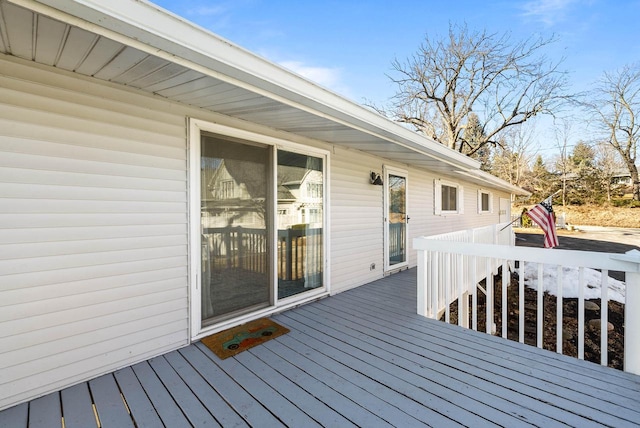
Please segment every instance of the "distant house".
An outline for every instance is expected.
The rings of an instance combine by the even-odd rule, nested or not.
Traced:
[[[527,193],[480,170],[480,164],[147,2],[135,0],[1,0],[0,5],[0,297],[0,409],[187,345],[213,332],[352,288],[416,265],[418,256],[409,244],[414,237],[489,225],[510,219],[510,196]]]
[[[623,187],[632,186],[632,182],[631,175],[627,169],[622,169],[614,173],[611,177],[611,183],[613,187],[619,188]]]

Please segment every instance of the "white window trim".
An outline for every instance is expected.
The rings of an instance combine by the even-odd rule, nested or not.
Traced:
[[[494,212],[494,210],[493,205],[494,207],[493,198],[493,193],[487,190],[482,189],[478,189],[478,213],[481,214],[490,214]],[[482,196],[483,194],[487,194],[489,198],[489,205],[488,210],[483,210],[482,207]]]
[[[440,179],[434,179],[434,215],[438,215],[442,216],[447,215],[457,215],[464,214],[464,190],[462,185],[458,183]],[[442,210],[442,187],[443,185],[456,188],[457,201],[457,210]]]

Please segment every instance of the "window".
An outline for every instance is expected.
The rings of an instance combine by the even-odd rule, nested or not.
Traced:
[[[434,182],[434,215],[453,214],[462,214],[464,208],[463,187],[457,183],[444,181],[437,178]]]
[[[233,180],[226,180],[222,182],[221,181],[220,199],[229,199],[233,198],[234,194],[234,187]]]
[[[486,191],[482,190],[478,190],[478,213],[489,213],[493,212],[493,198],[491,192]]]
[[[322,198],[322,183],[307,183],[307,196],[308,198],[317,199]]]
[[[445,185],[441,185],[442,209],[444,211],[457,211],[457,187]]]

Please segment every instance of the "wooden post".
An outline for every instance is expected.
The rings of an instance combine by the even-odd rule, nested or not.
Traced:
[[[631,250],[625,254],[631,256],[637,259],[637,263],[638,269],[634,272],[627,272],[626,275],[625,330],[624,339],[624,371],[640,375],[640,278],[640,251],[636,250]]]

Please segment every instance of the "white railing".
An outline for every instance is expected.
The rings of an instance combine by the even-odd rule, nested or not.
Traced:
[[[444,314],[446,323],[450,321],[450,307],[453,302],[462,302],[458,307],[458,324],[467,328],[471,317],[471,328],[478,330],[478,289],[486,295],[486,310],[485,327],[486,333],[495,334],[496,315],[493,307],[494,297],[494,275],[501,269],[500,284],[510,284],[513,271],[523,272],[526,265],[535,264],[537,269],[537,313],[536,338],[538,348],[543,346],[544,319],[543,312],[544,268],[551,266],[556,270],[555,284],[547,284],[548,288],[556,289],[556,351],[562,354],[563,332],[563,267],[573,267],[578,269],[578,358],[584,359],[585,298],[584,293],[586,285],[584,272],[586,268],[601,270],[601,306],[607,308],[609,271],[625,271],[626,294],[625,303],[624,370],[640,375],[640,251],[633,250],[625,254],[620,254],[554,249],[515,247],[511,236],[507,239],[504,233],[500,239],[494,233],[494,243],[479,242],[481,238],[488,241],[491,234],[484,230],[458,232],[451,234],[414,239],[414,248],[418,253],[418,314],[438,319]],[[518,281],[518,340],[524,344],[525,324],[524,274],[520,274]],[[601,324],[600,332],[601,364],[607,365],[607,340],[608,310],[601,310],[600,318]],[[499,316],[502,337],[507,338],[508,318],[507,287],[501,287],[501,312]],[[503,226],[497,225],[494,232]]]
[[[447,309],[452,302],[457,300],[463,302],[465,312],[468,312],[468,301],[467,296],[475,290],[478,283],[487,278],[488,272],[495,274],[500,266],[495,259],[478,258],[472,266],[469,255],[458,258],[436,254],[430,259],[429,270],[431,274],[430,278],[437,289],[434,293],[438,296],[436,303],[432,305],[431,301],[427,301],[427,312],[435,314],[438,318],[444,314],[446,323],[450,321],[450,315]],[[515,245],[515,237],[509,223],[495,225],[425,237],[426,239],[450,242]],[[468,318],[459,317],[459,324],[468,328]]]

